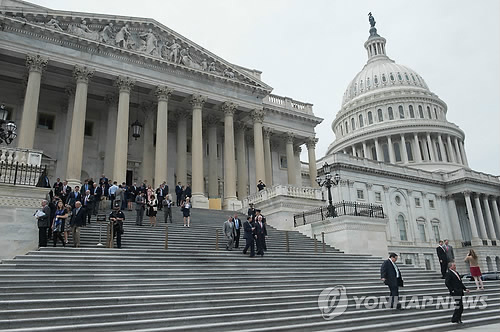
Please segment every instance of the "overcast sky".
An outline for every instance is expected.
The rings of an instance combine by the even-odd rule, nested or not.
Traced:
[[[471,169],[500,176],[500,0],[467,1],[463,0],[421,0],[417,1],[361,0],[352,1],[314,0],[183,0],[101,1],[33,0],[32,2],[54,9],[153,18],[228,61],[243,66],[263,71],[262,80],[274,88],[273,93],[313,104],[314,114],[325,119],[316,129],[318,139],[317,158],[322,157],[335,137],[330,126],[340,107],[343,94],[348,84],[366,63],[367,55],[363,45],[369,35],[368,12],[372,12],[377,22],[378,33],[387,39],[387,55],[398,63],[412,68],[423,77],[430,89],[448,104],[448,120],[458,125],[466,134],[466,150]],[[302,160],[307,160],[304,148]]]

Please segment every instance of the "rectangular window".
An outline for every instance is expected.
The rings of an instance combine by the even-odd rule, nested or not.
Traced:
[[[420,239],[424,242],[426,242],[427,241],[426,236],[425,229],[425,225],[423,224],[418,224],[418,229],[420,237]]]
[[[93,131],[94,123],[89,121],[85,121],[84,136],[91,137],[93,136]]]
[[[285,169],[287,169],[287,160],[286,156],[280,156],[280,168]]]
[[[434,235],[435,240],[436,244],[441,239],[440,237],[439,226],[437,225],[433,225],[432,227]]]
[[[381,192],[375,192],[375,201],[380,202],[382,201],[381,196]]]
[[[433,209],[435,208],[434,200],[429,200],[429,207]]]
[[[37,127],[39,128],[51,130],[54,130],[55,119],[55,115],[43,113],[39,113],[38,118],[38,123]]]
[[[364,192],[363,190],[359,190],[358,188],[357,193],[357,198],[361,200],[365,199],[364,198]]]
[[[416,197],[415,200],[415,206],[417,207],[421,207],[421,203],[420,198]]]

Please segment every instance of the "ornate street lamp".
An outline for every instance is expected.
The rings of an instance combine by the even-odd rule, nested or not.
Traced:
[[[135,139],[136,141],[141,135],[142,129],[143,127],[141,123],[137,120],[131,125],[133,134],[132,135]]]
[[[4,142],[8,145],[9,144],[14,140],[17,136],[16,130],[17,128],[16,124],[12,121],[7,121],[8,112],[3,104],[1,105],[0,106],[0,144]]]
[[[334,217],[336,215],[334,206],[333,205],[332,200],[331,187],[338,185],[340,181],[340,177],[338,173],[335,174],[332,180],[331,170],[331,166],[326,161],[322,168],[324,176],[324,179],[318,176],[316,179],[316,181],[320,187],[326,187],[328,191],[328,199],[329,203],[328,208],[328,213],[330,217]]]

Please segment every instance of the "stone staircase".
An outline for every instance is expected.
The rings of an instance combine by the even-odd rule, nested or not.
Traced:
[[[388,296],[388,288],[379,281],[379,270],[382,259],[378,257],[345,254],[327,245],[324,254],[320,243],[314,251],[314,241],[296,232],[288,232],[290,252],[286,252],[286,233],[269,227],[268,251],[264,257],[249,258],[239,251],[215,250],[216,229],[221,230],[222,224],[230,213],[225,211],[192,210],[192,228],[182,228],[181,212],[174,207],[174,224],[168,224],[169,243],[168,250],[164,250],[165,225],[160,211],[157,228],[135,226],[135,211],[126,213],[125,231],[122,241],[122,249],[108,249],[95,246],[99,241],[99,226],[94,222],[82,230],[82,248],[44,248],[10,260],[4,260],[0,266],[0,331],[235,331],[387,331],[439,331],[457,328],[450,320],[452,310],[428,306],[424,309],[416,309],[415,305],[422,304],[422,296],[447,296],[447,291],[438,273],[410,266],[400,266],[406,283],[400,295],[420,295],[420,301],[412,304],[408,310],[396,311],[379,307],[370,310],[363,305],[357,309],[355,298],[365,296]],[[486,282],[486,291],[471,294],[487,295],[487,307],[483,309],[466,309],[463,318],[467,326],[488,324],[500,322],[500,283]],[[318,306],[318,297],[322,289],[342,284],[347,290],[348,303],[345,312],[331,320],[324,320]],[[221,231],[220,249],[224,248]],[[143,225],[150,224],[146,218]]]

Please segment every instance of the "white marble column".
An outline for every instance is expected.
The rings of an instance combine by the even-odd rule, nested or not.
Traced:
[[[413,154],[414,156],[415,162],[420,163],[422,162],[422,158],[421,154],[419,141],[417,133],[414,133],[414,150],[415,150]]]
[[[352,151],[352,154],[355,158],[357,156],[356,149],[355,145],[352,145],[351,147]]]
[[[66,179],[66,173],[67,167],[69,148],[69,140],[66,138],[70,136],[71,130],[73,113],[75,97],[75,88],[69,86],[65,88],[65,92],[68,97],[68,101],[66,106],[66,115],[65,126],[63,136],[58,136],[62,139],[61,146],[60,154],[58,157],[56,172],[57,176],[62,179]]]
[[[450,135],[447,135],[447,144],[449,160],[447,161],[454,163],[456,163],[456,160],[451,141]]]
[[[454,140],[454,142],[456,154],[457,163],[464,164],[463,158],[461,153],[460,148],[459,146],[457,137],[455,137]]]
[[[484,240],[488,238],[487,231],[486,233],[486,228],[484,219],[479,198],[479,194],[475,193],[477,194],[474,195],[475,207],[477,214],[478,219],[479,231],[480,238]]]
[[[317,173],[316,158],[315,151],[315,147],[318,141],[318,139],[314,137],[310,137],[306,140],[306,144],[308,151],[308,152],[309,174],[311,183],[311,187],[315,188],[319,187],[316,181]]]
[[[487,195],[483,195],[483,203],[485,211],[486,217],[486,221],[490,232],[489,237],[489,239],[493,241],[497,241],[497,239],[496,234],[494,226],[491,212]]]
[[[253,122],[254,143],[255,163],[255,167],[256,181],[258,182],[260,180],[265,181],[266,178],[265,173],[264,153],[263,144],[263,139],[262,126],[265,113],[263,109],[257,109],[252,111],[251,115]],[[255,187],[257,183],[254,184]]]
[[[461,141],[460,140],[459,145],[462,157],[464,164],[464,165],[468,167],[469,166],[465,150],[464,143],[465,142]]]
[[[473,210],[471,201],[470,196],[471,193],[469,191],[466,191],[462,194],[464,194],[466,204],[467,212],[471,229],[472,237],[471,241],[473,245],[482,245],[482,242],[479,236],[475,220],[474,212]]]
[[[390,161],[391,164],[395,164],[395,156],[394,149],[392,141],[391,136],[387,136],[389,157]]]
[[[142,180],[146,180],[148,185],[153,185],[154,165],[155,154],[154,143],[154,127],[155,119],[154,108],[154,104],[144,104],[140,106],[145,116],[145,121],[143,133],[143,147],[142,170]]]
[[[208,158],[208,199],[219,197],[218,164],[217,149],[217,126],[219,125],[220,119],[215,116],[208,116],[205,122],[207,127],[208,145],[208,151],[209,149]]]
[[[157,110],[156,144],[155,157],[155,167],[154,188],[158,188],[160,184],[167,180],[167,173],[168,169],[167,165],[168,157],[167,151],[168,145],[168,104],[169,96],[174,91],[166,86],[157,86],[155,90],[155,95],[157,98],[158,103]]]
[[[364,141],[362,142],[363,156],[364,158],[368,158],[368,151],[366,141]]]
[[[121,76],[119,76],[115,82],[116,88],[117,86],[119,90],[118,111],[116,127],[116,132],[114,160],[112,180],[118,182],[119,184],[126,181],[127,162],[128,150],[129,119],[130,93],[135,82],[132,78]]]
[[[105,152],[104,161],[104,173],[108,178],[113,174],[114,166],[114,157],[116,134],[116,126],[118,109],[117,98],[116,94],[109,94],[105,96],[105,100],[107,108],[106,140]]]
[[[302,187],[302,183],[301,164],[302,166],[301,162],[300,157],[302,150],[301,146],[294,146],[294,156],[295,156],[294,160],[296,164],[295,171],[296,182],[297,186]]]
[[[177,121],[176,146],[176,170],[177,182],[180,182],[184,187],[187,183],[187,119],[188,115],[185,110],[181,110],[176,113]]]
[[[404,134],[402,134],[400,135],[401,139],[401,148],[402,160],[404,164],[408,164],[409,160],[408,159],[408,154],[406,146],[406,142],[405,139]]]
[[[18,147],[28,149],[33,149],[35,136],[38,107],[42,73],[48,62],[48,59],[38,55],[27,55],[26,60],[26,67],[28,68],[29,72],[21,120],[20,129],[18,132]]]
[[[264,156],[265,172],[266,176],[265,183],[267,187],[271,187],[273,182],[272,164],[271,143],[272,129],[268,127],[264,127],[263,129],[264,145]]]
[[[294,134],[291,132],[287,132],[286,137],[286,146],[287,166],[288,184],[292,185],[296,185],[295,161],[293,142],[294,140]]]
[[[375,146],[377,161],[381,162],[382,161],[383,163],[384,159],[383,161],[383,156],[381,154],[381,150],[379,144],[378,138],[375,138],[374,143],[375,141]]]
[[[439,148],[441,153],[441,157],[443,162],[448,162],[450,161],[447,156],[446,153],[441,135],[442,134],[438,134],[438,140]]]
[[[433,143],[430,136],[430,133],[426,133],[427,145],[431,163],[436,161],[434,152],[434,148]]]
[[[242,200],[247,197],[248,177],[248,173],[246,157],[246,149],[245,136],[246,126],[243,122],[238,122],[235,126],[235,139],[236,147],[237,169],[237,187],[238,199]]]
[[[94,74],[94,70],[86,67],[76,66],[73,71],[73,76],[76,81],[76,86],[74,106],[71,129],[71,133],[69,138],[68,163],[66,174],[66,177],[69,185],[73,187],[81,184],[81,174],[83,155],[84,131],[85,119],[86,115],[87,99],[88,83],[90,79]]]
[[[242,205],[241,201],[238,200],[236,196],[236,168],[235,155],[234,132],[234,115],[237,105],[230,102],[223,103],[221,108],[224,113],[224,183],[225,187],[224,192],[224,209],[233,211],[241,209]]]
[[[461,228],[455,201],[452,195],[449,195],[446,197],[448,205],[448,210],[450,217],[450,227],[453,233],[453,239],[457,241],[458,242],[464,240],[466,240],[462,238]]]
[[[208,208],[209,204],[208,200],[205,196],[204,191],[203,148],[202,109],[206,100],[206,96],[196,95],[192,95],[190,101],[192,105],[192,160],[192,196],[193,206],[200,208]]]
[[[495,218],[495,222],[497,227],[498,232],[500,232],[500,215],[497,202],[497,198],[495,196],[491,196],[492,198],[492,200],[493,214]],[[500,233],[497,233],[497,239],[500,239]],[[498,245],[499,245],[498,241],[497,244]]]

